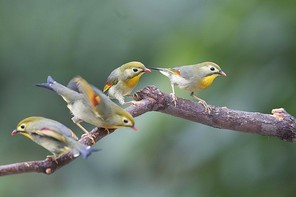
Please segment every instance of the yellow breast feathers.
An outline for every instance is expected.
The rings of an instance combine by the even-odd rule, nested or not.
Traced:
[[[127,80],[126,83],[127,86],[131,88],[132,88],[137,85],[138,82],[140,78],[144,73],[141,73],[136,76]]]
[[[198,84],[198,86],[200,89],[204,89],[210,86],[213,82],[216,77],[220,75],[217,74],[214,74],[203,78]]]

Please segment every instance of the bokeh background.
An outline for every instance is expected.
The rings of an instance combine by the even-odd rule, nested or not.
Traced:
[[[280,1],[272,0],[226,0],[222,1],[190,0],[151,0],[147,1],[125,0],[100,0],[73,1],[57,0],[0,0],[0,165],[24,161],[44,159],[49,152],[21,136],[11,136],[10,133],[18,122],[27,116],[40,115],[60,121],[80,135],[80,130],[71,122],[69,112],[62,99],[50,91],[33,86],[45,81],[48,75],[52,75],[57,81],[66,84],[73,76],[81,75],[91,83],[102,88],[107,77],[112,70],[124,63],[135,60],[141,61],[148,67],[166,67],[190,64],[206,61],[213,61],[219,64],[227,74],[226,78],[219,77],[210,89],[203,91],[198,95],[210,104],[248,111],[270,113],[273,108],[283,107],[292,115],[296,116],[296,65],[296,2],[287,0]],[[28,174],[0,177],[0,196],[41,196],[45,197],[58,196],[68,197],[77,196],[254,196],[295,196],[296,186],[296,145],[273,138],[213,128],[155,112],[149,112],[135,119],[139,132],[135,133],[130,129],[120,129],[97,143],[94,147],[104,149],[85,160],[80,158],[50,176],[39,174]],[[152,83],[168,94],[171,90],[168,80],[157,72],[144,75],[136,90]],[[191,99],[186,91],[177,90],[177,96]]]

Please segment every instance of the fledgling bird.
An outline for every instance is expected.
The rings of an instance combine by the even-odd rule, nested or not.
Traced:
[[[173,92],[171,93],[175,107],[176,105],[177,96],[176,98],[174,87],[175,85],[182,89],[189,91],[191,96],[196,99],[204,106],[206,111],[210,113],[210,108],[204,100],[194,95],[195,92],[208,88],[213,82],[216,77],[221,76],[227,76],[218,65],[212,62],[204,62],[199,64],[182,66],[171,68],[150,68],[151,70],[155,70],[159,71],[164,75],[170,79],[172,90]]]
[[[76,77],[72,79],[67,87],[57,82],[49,75],[46,83],[37,84],[37,86],[46,88],[54,91],[63,98],[66,102],[68,107],[73,115],[72,121],[77,125],[93,140],[92,136],[90,134],[80,123],[83,121],[97,127],[101,127],[107,129],[113,129],[123,127],[130,127],[136,130],[134,120],[131,114],[126,111],[110,100],[106,95],[96,88],[88,84],[85,80],[80,77]]]
[[[55,160],[59,156],[65,153],[71,152],[75,158],[82,154],[83,158],[87,158],[92,152],[98,151],[98,149],[94,149],[81,143],[77,141],[78,139],[76,135],[67,127],[60,123],[54,120],[42,117],[35,116],[33,117],[29,117],[25,119],[18,123],[17,128],[11,133],[12,135],[21,134],[53,153],[53,156],[47,156]]]
[[[107,79],[106,83],[103,89],[103,92],[107,92],[108,96],[112,99],[117,99],[121,105],[126,104],[136,104],[136,102],[135,101],[125,102],[124,97],[130,94],[134,88],[138,83],[139,80],[144,73],[148,73],[152,71],[151,70],[145,67],[141,62],[133,61],[134,62],[129,62],[113,70]]]

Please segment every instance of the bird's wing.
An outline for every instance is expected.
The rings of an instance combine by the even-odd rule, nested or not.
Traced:
[[[190,79],[190,78],[194,77],[194,73],[192,69],[192,65],[185,65],[187,66],[182,66],[176,67],[173,69],[179,71],[179,75],[184,78],[186,79]]]
[[[40,136],[52,138],[56,140],[61,142],[65,142],[66,140],[65,136],[63,136],[60,132],[52,130],[52,129],[47,128],[43,128],[39,130],[35,130],[35,132],[32,132]]]
[[[118,81],[119,70],[117,69],[115,69],[115,70],[111,72],[111,73],[108,77],[104,87],[103,90],[103,92],[105,92],[110,88],[118,83],[119,79]]]
[[[76,79],[76,77],[74,77],[74,78],[70,80],[67,86],[68,88],[75,91],[79,93],[82,93],[78,91],[80,90],[79,89]]]
[[[93,88],[87,81],[80,77],[77,77],[73,79],[77,82],[79,92],[81,92],[86,98],[89,102],[93,112],[97,115],[95,116],[101,117],[98,111],[98,106],[100,106],[101,102],[101,96],[96,93]]]

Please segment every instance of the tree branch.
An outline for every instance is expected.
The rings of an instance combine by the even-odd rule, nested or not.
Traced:
[[[294,117],[289,114],[282,108],[272,110],[272,114],[266,114],[255,112],[247,112],[229,109],[226,107],[219,107],[211,106],[211,112],[207,113],[202,105],[196,102],[178,98],[176,106],[175,107],[170,95],[161,92],[160,90],[153,86],[149,86],[135,93],[134,98],[135,100],[139,101],[136,106],[129,106],[126,110],[131,113],[134,117],[139,116],[149,111],[156,111],[207,125],[213,127],[258,134],[266,136],[270,136],[277,137],[285,141],[294,142],[296,141],[296,121]],[[54,161],[48,158],[41,161],[31,161],[0,166],[0,176],[24,173],[33,172],[41,172],[46,174],[50,174],[54,172],[58,169],[76,159],[69,153],[61,156]],[[101,128],[96,128],[91,131],[96,142],[108,135],[107,131]],[[79,141],[87,145],[92,145],[92,141],[88,137],[84,137]],[[115,130],[109,130],[110,134]]]

